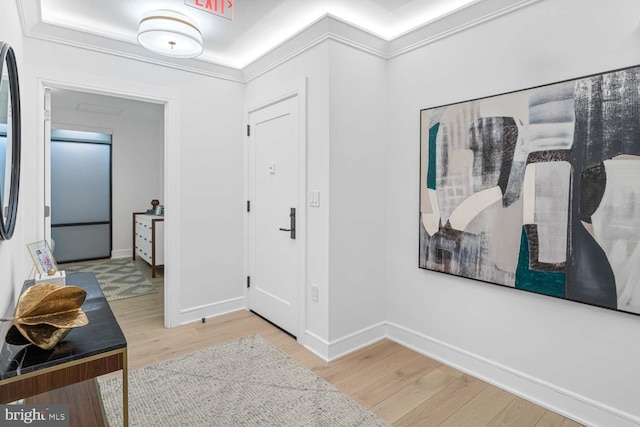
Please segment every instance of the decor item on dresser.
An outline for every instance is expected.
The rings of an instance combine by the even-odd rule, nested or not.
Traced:
[[[156,269],[164,266],[164,217],[159,215],[133,212],[133,261],[138,256],[151,265],[152,269],[152,277],[156,278]]]
[[[419,267],[625,312],[640,314],[640,210],[640,67],[632,67],[540,87],[422,110],[421,115],[420,207],[419,218]]]
[[[151,201],[152,209],[146,211],[148,212],[145,213],[150,214],[155,214],[157,208],[160,203],[159,200],[155,199],[154,199]]]
[[[86,296],[86,291],[76,286],[63,286],[52,284],[36,284],[27,288],[19,298],[12,323],[24,338],[39,347],[46,350],[51,349],[64,339],[73,328],[81,327],[88,324],[88,318],[81,308]],[[7,339],[12,340],[12,335],[8,334]]]
[[[15,227],[17,215],[20,174],[21,142],[21,108],[17,65],[14,52],[9,44],[0,41],[0,143],[2,147],[0,159],[0,240],[8,240],[12,237]]]

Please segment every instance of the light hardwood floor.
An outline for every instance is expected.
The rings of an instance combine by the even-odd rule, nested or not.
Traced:
[[[300,345],[291,337],[261,318],[248,311],[239,311],[209,319],[204,323],[197,322],[170,329],[163,327],[163,274],[152,280],[150,267],[142,261],[137,260],[136,265],[157,287],[159,293],[110,302],[111,307],[127,338],[130,370],[250,334],[258,334],[303,365],[394,426],[422,426],[471,427],[490,426],[537,427],[571,427],[580,425],[573,421],[390,341],[383,340],[328,364]],[[69,388],[60,396],[42,395],[35,403],[65,403],[73,405],[79,395],[96,394],[94,382],[86,382]],[[102,426],[99,407],[93,409],[93,415],[85,408],[81,411],[72,406],[71,413],[78,411],[78,420],[72,420],[71,425]]]
[[[133,369],[250,334],[258,334],[288,354],[300,363],[394,426],[508,426],[521,427],[580,426],[575,422],[486,383],[417,353],[388,340],[384,340],[329,363],[325,362],[300,345],[293,338],[249,311],[240,311],[210,319],[203,323],[194,323],[171,329],[163,327],[163,281],[161,273],[158,278],[152,280],[160,292],[156,294],[111,302],[112,308],[127,338],[129,349],[129,367]],[[136,261],[141,271],[150,276],[150,270],[145,263]]]

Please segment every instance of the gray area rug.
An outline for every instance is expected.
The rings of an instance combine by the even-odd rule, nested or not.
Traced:
[[[94,273],[108,301],[116,300],[154,293],[158,292],[155,287],[137,268],[130,259],[126,258],[103,261],[92,261],[66,264],[62,264],[58,267],[67,273],[82,272],[90,272]]]
[[[129,426],[280,426],[387,426],[389,425],[269,343],[256,334],[148,366],[129,373]],[[110,426],[122,426],[122,376],[99,378],[98,382],[106,415]]]

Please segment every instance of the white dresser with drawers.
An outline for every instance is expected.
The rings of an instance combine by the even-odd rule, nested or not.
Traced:
[[[141,258],[151,265],[152,269],[152,277],[156,278],[156,268],[160,267],[164,267],[164,217],[155,215],[137,213],[133,213],[133,260],[137,257]]]

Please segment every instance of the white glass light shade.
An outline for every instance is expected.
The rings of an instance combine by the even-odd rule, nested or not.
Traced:
[[[168,10],[156,10],[145,13],[140,20],[138,35],[138,41],[142,46],[151,51],[163,55],[182,58],[188,58],[195,57],[201,54],[203,50],[202,39],[201,33],[195,21],[180,13]]]

